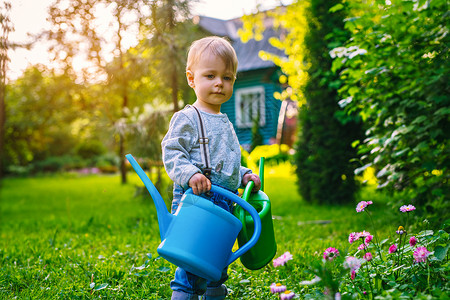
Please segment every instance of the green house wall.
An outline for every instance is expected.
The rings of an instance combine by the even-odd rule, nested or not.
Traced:
[[[270,144],[271,139],[275,139],[277,129],[278,117],[281,105],[281,101],[274,98],[274,92],[281,92],[281,87],[278,83],[279,72],[278,69],[273,68],[269,69],[265,69],[248,71],[249,72],[238,73],[234,88],[234,92],[230,100],[223,104],[220,111],[227,114],[234,127],[238,138],[241,145],[246,146],[251,144],[252,137],[251,128],[238,128],[236,124],[235,97],[235,93],[238,89],[259,86],[263,86],[265,91],[265,125],[260,127],[260,132],[263,138],[263,144]]]

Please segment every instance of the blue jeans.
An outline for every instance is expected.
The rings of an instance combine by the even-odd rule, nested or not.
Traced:
[[[216,282],[212,282],[188,272],[183,269],[178,267],[175,272],[174,280],[172,280],[170,286],[173,291],[172,298],[174,300],[183,300],[198,299],[197,296],[205,294],[205,297],[200,299],[224,299],[227,293],[227,289],[223,284],[228,278],[226,267],[223,271],[220,280]],[[202,194],[200,196],[213,202],[220,207],[231,213],[233,207],[231,201],[222,196],[212,192],[209,196]],[[172,214],[176,212],[184,192],[183,188],[175,184],[174,185],[172,207]]]

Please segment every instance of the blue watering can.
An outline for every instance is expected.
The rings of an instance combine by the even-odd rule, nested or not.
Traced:
[[[130,153],[126,157],[141,179],[149,192],[155,204],[160,231],[161,243],[157,250],[158,254],[170,262],[193,274],[212,281],[218,281],[221,277],[223,269],[234,261],[255,245],[259,238],[261,231],[261,220],[256,210],[248,203],[236,195],[225,189],[212,185],[211,191],[219,194],[238,204],[248,212],[254,221],[254,232],[249,241],[233,253],[232,248],[242,227],[242,223],[235,216],[206,199],[192,193],[192,189],[188,189],[182,198],[177,210],[174,214],[170,214],[159,192]]]

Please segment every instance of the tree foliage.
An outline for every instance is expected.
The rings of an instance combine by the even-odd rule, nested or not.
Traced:
[[[111,1],[71,0],[67,1],[56,1],[50,8],[49,20],[52,24],[50,30],[39,35],[48,39],[53,60],[50,66],[37,65],[29,68],[20,79],[9,83],[7,113],[10,117],[7,124],[6,153],[7,168],[15,166],[30,168],[40,160],[48,160],[61,155],[81,155],[94,144],[102,143],[110,152],[114,151],[123,159],[125,151],[132,151],[157,161],[160,156],[160,136],[166,129],[166,117],[171,114],[165,103],[172,103],[172,90],[178,98],[182,93],[187,103],[190,94],[181,88],[186,86],[184,79],[185,49],[197,32],[191,30],[192,22],[186,20],[189,12],[188,1],[135,1],[117,0]],[[173,66],[176,66],[178,87],[174,87],[171,80]],[[124,42],[131,37],[136,39],[134,47]],[[171,47],[177,51],[170,52]],[[169,18],[171,9],[173,15]]]
[[[351,1],[346,2],[346,9],[351,16],[346,21],[345,26],[352,34],[344,46],[333,50],[333,70],[340,71],[340,77],[344,84],[340,90],[341,99],[340,104],[350,114],[359,113],[366,127],[366,138],[360,141],[359,150],[363,155],[359,172],[370,166],[376,167],[379,187],[394,191],[404,191],[404,201],[409,200],[418,204],[433,204],[434,209],[448,208],[449,184],[448,186],[450,157],[449,132],[450,105],[449,94],[449,12],[448,1],[436,0],[378,1],[374,0],[362,3]]]
[[[51,30],[47,31],[47,36],[53,43],[50,49],[66,75],[91,86],[93,82],[103,87],[102,93],[97,94],[105,113],[105,120],[114,130],[122,177],[122,182],[126,182],[125,153],[128,146],[125,140],[125,131],[122,125],[127,124],[127,112],[147,101],[165,101],[174,103],[174,110],[178,110],[180,83],[181,72],[185,54],[182,50],[186,48],[190,23],[185,21],[189,15],[189,1],[161,0],[150,1],[108,0],[97,1],[91,0],[58,0],[51,7],[49,20],[52,24]],[[126,39],[133,36],[137,45],[131,48]],[[88,65],[80,71],[77,67],[80,62]],[[146,95],[141,94],[144,90],[152,92]],[[109,22],[109,26],[101,26],[105,21]],[[150,87],[143,87],[145,83]]]
[[[153,59],[157,61],[157,68],[161,82],[170,90],[170,96],[174,112],[179,111],[179,93],[182,87],[186,88],[185,79],[185,62],[186,50],[194,38],[191,37],[196,35],[191,22],[187,21],[190,16],[189,5],[189,1],[185,0],[165,0],[163,1],[153,1],[151,5],[151,26],[147,27],[145,33],[150,37],[144,41],[146,46],[155,49]]]
[[[128,107],[129,95],[129,80],[126,67],[127,61],[125,60],[126,46],[123,39],[133,26],[138,30],[141,19],[145,17],[141,12],[145,12],[145,1],[116,0],[112,1],[77,0],[66,1],[57,0],[49,9],[50,16],[49,20],[52,26],[48,33],[49,40],[54,41],[51,49],[56,59],[63,64],[64,73],[77,77],[74,68],[76,64],[76,58],[83,57],[89,65],[82,73],[84,82],[108,76],[108,87],[114,85],[118,88],[117,93],[122,100],[113,103],[121,103],[117,106],[117,114],[115,114],[114,121],[123,116],[123,110]],[[125,154],[125,143],[124,136],[119,133],[117,140],[118,144],[118,155],[120,159],[120,168],[122,176],[122,183],[126,183]],[[107,31],[110,35],[104,33],[98,21],[101,16],[110,16],[109,21],[113,31]],[[114,66],[108,63],[115,57],[117,62]],[[107,49],[112,46],[112,49]]]
[[[44,159],[50,156],[56,156],[70,153],[75,144],[81,140],[78,135],[72,134],[72,124],[75,120],[84,118],[78,102],[79,97],[73,93],[75,89],[71,80],[64,76],[49,77],[43,69],[31,68],[9,88],[8,95],[7,116],[5,138],[5,156],[10,165],[18,165],[25,166],[38,160]],[[76,132],[82,137],[82,132]]]

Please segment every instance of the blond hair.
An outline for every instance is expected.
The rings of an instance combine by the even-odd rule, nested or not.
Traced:
[[[189,49],[187,60],[186,71],[192,71],[196,64],[207,51],[221,58],[225,62],[226,68],[233,72],[234,75],[236,75],[238,63],[236,53],[230,42],[223,38],[216,36],[210,36],[194,41],[191,45]]]

